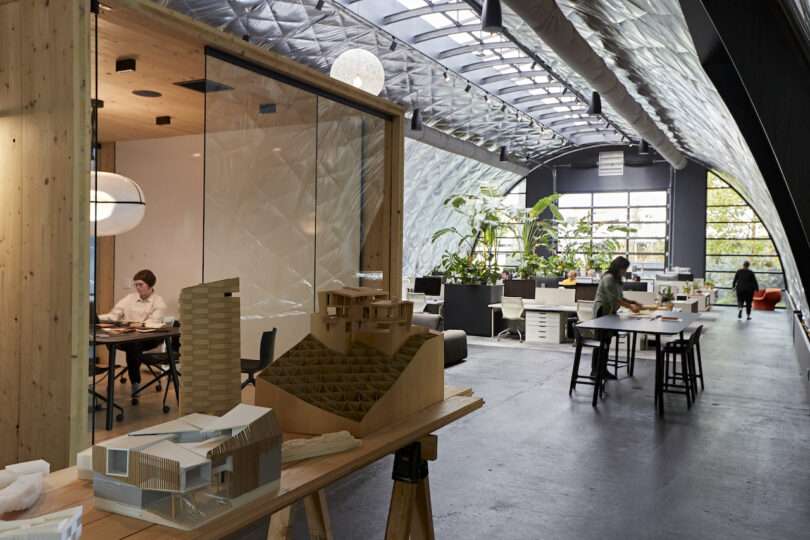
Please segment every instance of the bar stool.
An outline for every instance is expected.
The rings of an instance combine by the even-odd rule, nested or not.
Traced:
[[[693,400],[697,389],[697,381],[700,380],[700,388],[702,392],[705,389],[700,345],[700,339],[702,335],[703,325],[699,325],[688,338],[675,340],[670,343],[675,343],[681,346],[689,346],[691,355],[690,364],[690,370],[693,386]]]
[[[664,367],[664,392],[683,394],[687,397],[687,407],[691,408],[692,403],[696,397],[697,379],[695,364],[695,350],[702,331],[702,326],[697,328],[688,339],[679,339],[666,343],[664,347],[665,362]],[[677,371],[677,362],[679,356],[681,371]]]
[[[592,402],[592,406],[596,406],[598,398],[604,396],[605,383],[607,379],[607,369],[610,347],[610,335],[608,335],[606,341],[594,339],[584,336],[582,332],[576,324],[573,327],[575,339],[575,353],[573,366],[569,389],[569,397],[573,392],[578,384],[584,384],[594,386]],[[589,348],[594,350],[594,354],[598,355],[597,362],[597,372],[596,376],[579,374],[579,370],[583,348]]]

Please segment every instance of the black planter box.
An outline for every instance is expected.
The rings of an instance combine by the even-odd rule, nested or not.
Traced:
[[[457,329],[464,330],[467,334],[481,336],[491,336],[491,314],[489,305],[500,302],[503,295],[503,287],[499,285],[469,285],[445,284],[444,301],[444,307],[445,329]]]

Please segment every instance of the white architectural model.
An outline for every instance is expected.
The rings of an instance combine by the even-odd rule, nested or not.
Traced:
[[[24,510],[34,505],[41,495],[44,476],[50,473],[50,464],[43,460],[35,460],[6,466],[5,470],[0,470],[0,515],[8,512]]]
[[[77,540],[81,537],[82,529],[81,518],[83,509],[80,505],[72,508],[26,520],[8,521],[0,521],[0,540]]]
[[[97,508],[179,528],[192,529],[258,495],[278,489],[280,475],[282,434],[272,409],[240,404],[221,417],[195,413],[95,445],[92,452],[93,483]]]

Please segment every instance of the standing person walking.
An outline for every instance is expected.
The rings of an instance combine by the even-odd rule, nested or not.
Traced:
[[[742,312],[744,306],[747,314],[747,320],[751,320],[751,313],[753,297],[754,293],[759,289],[758,283],[754,272],[750,270],[750,261],[744,261],[741,269],[738,269],[734,277],[732,285],[736,292],[738,303],[738,319],[742,318]]]

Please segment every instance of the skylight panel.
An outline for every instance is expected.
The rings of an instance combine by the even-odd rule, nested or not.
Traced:
[[[471,10],[458,11],[458,19],[461,24],[469,24],[478,20],[480,20],[477,14]]]
[[[427,6],[427,3],[423,0],[396,0],[407,9],[411,10]]]
[[[551,104],[558,103],[558,102],[557,98],[553,97],[547,97],[540,100],[539,99],[540,103],[545,104]]]
[[[454,24],[446,17],[442,14],[438,13],[432,13],[427,15],[423,15],[419,18],[436,28],[443,28],[448,27]]]
[[[569,107],[560,105],[560,106],[553,107],[553,109],[552,110],[556,112],[570,112],[570,111]]]
[[[476,40],[468,33],[459,33],[457,34],[453,34],[447,37],[458,43],[463,45],[471,43]]]

